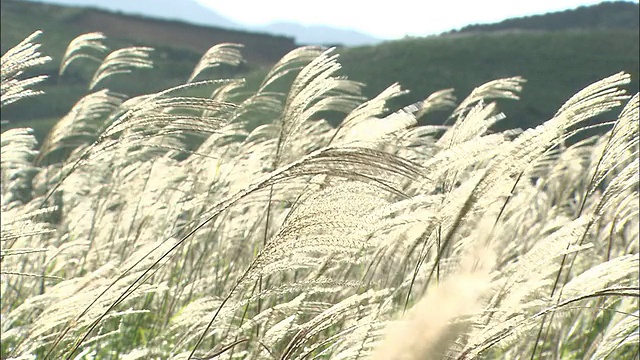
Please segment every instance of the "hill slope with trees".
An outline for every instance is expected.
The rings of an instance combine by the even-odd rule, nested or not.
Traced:
[[[578,90],[597,79],[622,71],[629,72],[634,80],[628,90],[637,93],[639,68],[638,3],[618,2],[602,4],[555,13],[510,20],[488,25],[473,25],[451,33],[423,38],[411,38],[370,46],[339,49],[344,73],[352,79],[366,83],[365,95],[372,97],[393,83],[398,82],[411,93],[395,100],[395,106],[406,105],[422,99],[437,90],[454,87],[459,97],[487,81],[502,77],[521,76],[527,79],[521,101],[501,104],[511,122],[504,126],[529,127],[550,118],[559,105]],[[223,42],[244,43],[243,54],[247,62],[239,68],[223,73],[232,77],[262,78],[268,67],[296,46],[291,38],[197,26],[179,22],[145,18],[95,10],[4,0],[2,5],[2,53],[36,29],[44,29],[42,52],[55,60],[36,70],[49,75],[50,79],[39,87],[47,94],[23,101],[23,106],[19,111],[10,105],[3,110],[2,119],[35,127],[39,137],[85,93],[95,64],[77,64],[62,77],[58,78],[58,63],[69,41],[80,33],[102,31],[107,35],[113,50],[123,46],[140,45],[153,47],[154,68],[134,73],[115,82],[110,89],[133,96],[147,92],[157,91],[184,82],[200,58],[210,46]],[[425,121],[440,123],[446,120],[437,113]]]
[[[386,43],[373,47],[362,47],[341,50],[341,60],[345,72],[350,78],[367,84],[366,95],[373,96],[395,82],[399,83],[411,93],[396,100],[398,106],[420,101],[433,92],[447,88],[454,88],[458,97],[468,94],[473,88],[493,79],[515,76],[521,76],[528,80],[524,87],[521,102],[504,102],[501,106],[513,123],[504,125],[511,126],[530,127],[552,117],[556,109],[573,94],[593,81],[621,71],[629,72],[634,80],[628,90],[634,93],[638,91],[639,43],[638,30],[622,30],[594,29],[590,30],[498,32],[450,35],[424,38],[415,38]],[[437,117],[430,120],[436,124],[445,120]]]

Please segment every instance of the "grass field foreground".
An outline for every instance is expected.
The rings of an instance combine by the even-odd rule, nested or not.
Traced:
[[[535,128],[492,131],[504,118],[495,102],[518,99],[525,82],[520,76],[494,80],[474,89],[459,103],[449,90],[438,91],[407,108],[388,110],[388,102],[404,93],[396,83],[369,100],[362,95],[363,84],[341,76],[341,66],[332,48],[302,47],[289,53],[272,68],[256,91],[248,92],[242,79],[197,80],[156,93],[131,98],[100,86],[100,76],[116,81],[124,72],[147,67],[145,50],[131,48],[101,62],[95,88],[58,122],[40,145],[29,129],[14,128],[1,133],[1,266],[1,358],[6,359],[495,359],[637,359],[639,334],[639,97],[624,90],[633,79],[621,72],[592,83],[561,106],[553,117]],[[19,106],[22,99],[36,95],[43,78],[24,78],[23,71],[51,61],[39,53],[36,33],[2,56],[2,107]],[[236,62],[238,47],[220,46],[207,52],[197,70]],[[74,43],[63,61],[99,48],[101,38],[94,33]],[[446,125],[419,125],[420,118],[443,108],[451,112]],[[593,126],[606,131],[603,135],[574,142],[569,141]],[[614,120],[593,125],[589,120],[607,111]],[[324,119],[342,119],[336,128]]]

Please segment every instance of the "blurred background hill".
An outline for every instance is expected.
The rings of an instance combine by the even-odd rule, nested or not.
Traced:
[[[291,37],[299,44],[342,44],[350,46],[380,43],[381,40],[361,32],[328,26],[315,26],[305,25],[289,21],[281,21],[260,25],[252,25],[242,24],[229,19],[212,9],[201,4],[194,0],[111,0],[107,1],[101,0],[34,0],[39,2],[76,7],[81,7],[105,10],[122,14],[142,16],[153,18],[177,21],[190,24],[256,33],[261,33]]]

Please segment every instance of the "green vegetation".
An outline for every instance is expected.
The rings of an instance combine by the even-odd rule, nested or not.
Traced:
[[[367,83],[365,94],[371,97],[395,82],[398,82],[412,93],[397,100],[394,106],[402,106],[422,100],[425,95],[446,88],[455,88],[457,96],[469,93],[472,89],[492,79],[514,76],[521,76],[528,80],[522,94],[522,100],[516,103],[506,102],[500,105],[509,118],[502,128],[521,127],[526,128],[535,126],[552,117],[559,106],[573,94],[587,85],[595,78],[601,78],[622,69],[637,79],[639,74],[639,31],[635,30],[603,30],[548,32],[518,32],[466,34],[410,39],[385,43],[378,46],[344,49],[340,51],[344,72],[351,79]],[[442,124],[445,114],[441,114],[428,121],[433,124]],[[630,91],[638,92],[638,81],[630,84]]]
[[[377,359],[637,359],[639,354],[640,256],[640,97],[625,90],[635,78],[617,71],[575,93],[541,127],[493,131],[504,120],[495,102],[526,97],[528,84],[520,77],[497,78],[478,87],[457,103],[448,91],[434,93],[424,101],[389,113],[402,90],[394,85],[369,100],[362,96],[363,84],[344,78],[337,54],[315,47],[301,47],[285,55],[259,82],[216,78],[204,69],[237,64],[236,48],[222,45],[205,54],[193,73],[198,81],[132,98],[103,88],[118,86],[122,68],[150,77],[146,49],[126,48],[100,65],[104,79],[53,127],[39,147],[30,129],[16,128],[1,133],[0,336],[0,357],[8,359]],[[21,108],[46,85],[46,79],[28,77],[52,62],[38,52],[38,32],[2,56],[1,108]],[[85,55],[103,48],[100,34],[89,34],[72,43],[71,50]],[[602,113],[612,120],[597,124],[606,133],[569,145],[567,141],[581,136]],[[434,110],[449,112],[447,126],[420,125],[419,119],[430,119]],[[68,71],[86,63],[71,60]],[[335,128],[324,119],[338,119]]]
[[[397,108],[422,100],[425,95],[446,88],[453,88],[459,98],[474,88],[492,79],[520,75],[528,81],[520,102],[501,102],[501,108],[509,116],[499,129],[515,127],[530,128],[552,117],[558,106],[593,80],[624,69],[637,80],[639,73],[638,3],[605,3],[563,12],[506,21],[495,25],[481,25],[465,28],[460,33],[390,42],[377,46],[339,49],[344,75],[367,84],[363,94],[371,98],[396,81],[412,92],[391,101],[392,107]],[[52,77],[43,87],[46,95],[25,100],[20,108],[9,106],[3,109],[2,119],[13,122],[3,127],[30,126],[36,129],[36,137],[41,143],[47,131],[41,125],[51,118],[64,116],[75,102],[88,93],[87,85],[97,65],[88,61],[73,67],[60,79],[57,75],[57,62],[61,59],[69,40],[82,33],[102,30],[108,37],[111,50],[134,45],[154,47],[154,69],[139,72],[105,85],[112,90],[134,96],[156,91],[184,83],[201,55],[213,45],[223,42],[236,42],[246,45],[242,52],[247,62],[240,68],[214,71],[208,75],[216,77],[246,77],[254,91],[270,66],[295,46],[290,38],[217,29],[110,13],[102,11],[6,0],[2,4],[2,53],[34,31],[35,24],[44,31],[42,51],[56,60],[37,70]],[[431,124],[442,124],[449,114],[445,112],[436,112],[421,121]],[[638,92],[638,81],[629,85],[629,92]],[[339,120],[334,116],[330,119],[334,125]]]
[[[264,66],[271,65],[287,52],[295,47],[293,39],[288,37],[200,26],[174,21],[153,19],[93,9],[70,7],[33,2],[10,0],[3,0],[0,4],[1,13],[2,43],[1,48],[3,53],[34,31],[34,27],[45,31],[43,38],[50,54],[62,53],[71,39],[83,33],[94,32],[103,32],[111,38],[124,41],[128,44],[146,45],[185,51],[195,54],[202,54],[213,45],[223,42],[232,42],[244,44],[247,48],[245,59],[250,66]]]
[[[11,121],[12,125],[3,129],[15,126],[31,126],[38,129],[37,138],[41,142],[46,134],[33,121],[43,124],[45,119],[64,116],[81,97],[89,93],[87,86],[98,64],[87,60],[78,63],[62,76],[58,77],[58,66],[70,41],[82,33],[101,31],[110,38],[106,45],[112,50],[129,46],[149,46],[155,48],[152,57],[154,68],[142,73],[134,73],[115,82],[104,84],[112,90],[134,96],[162,90],[185,82],[201,56],[212,46],[222,42],[236,42],[245,45],[247,50],[243,52],[246,62],[243,66],[235,68],[234,74],[245,74],[251,70],[271,65],[294,47],[293,40],[286,37],[202,27],[173,21],[163,21],[112,13],[93,9],[85,9],[19,1],[3,0],[0,4],[1,27],[0,32],[2,38],[1,49],[4,53],[37,29],[43,30],[42,40],[44,47],[41,51],[56,60],[38,69],[38,74],[47,74],[51,80],[42,85],[46,96],[26,100],[20,109],[10,106],[3,108],[2,119]],[[212,75],[226,77],[230,76],[229,69],[217,69]]]
[[[606,1],[599,4],[588,6],[582,6],[574,9],[545,14],[505,20],[494,24],[478,24],[466,26],[459,30],[450,33],[487,32],[502,31],[525,30],[550,31],[575,30],[580,29],[589,31],[596,29],[602,30],[606,29],[629,30],[637,31],[640,26],[640,7],[637,1]]]

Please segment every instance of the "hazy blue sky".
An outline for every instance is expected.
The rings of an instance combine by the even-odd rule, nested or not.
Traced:
[[[320,24],[357,30],[385,39],[401,38],[405,35],[413,35],[417,36],[434,34],[475,23],[486,23],[499,21],[509,18],[569,9],[580,6],[600,3],[602,0],[480,0],[463,1],[443,0],[434,1],[424,0],[271,0],[267,1],[255,0],[196,0],[201,4],[207,6],[234,21],[252,25],[260,25],[280,21],[294,21],[305,25]]]

